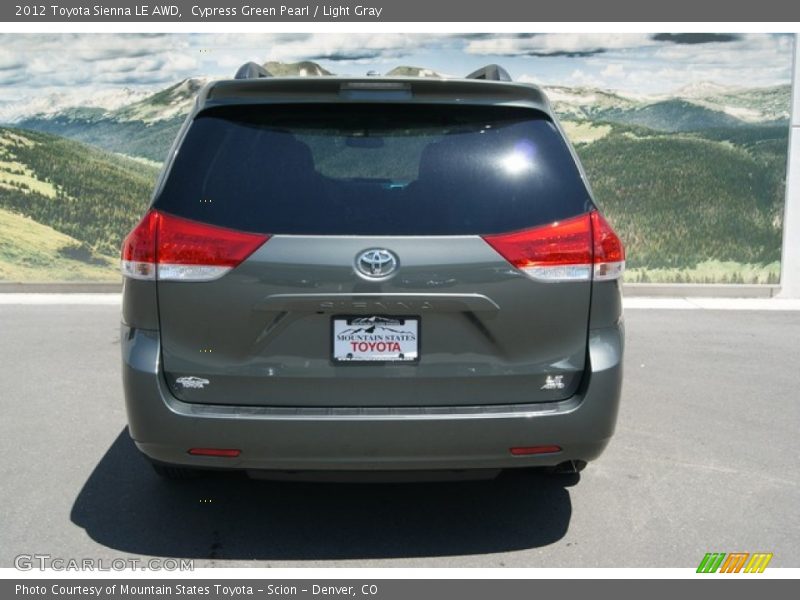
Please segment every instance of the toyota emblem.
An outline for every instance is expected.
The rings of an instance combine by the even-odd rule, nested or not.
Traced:
[[[397,269],[399,262],[395,254],[390,251],[385,249],[373,248],[364,251],[358,254],[356,258],[355,265],[357,272],[361,275],[369,279],[376,280],[385,279],[391,276]]]

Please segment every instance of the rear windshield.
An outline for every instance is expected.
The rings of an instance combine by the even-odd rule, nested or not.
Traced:
[[[580,214],[589,208],[590,199],[568,148],[552,121],[534,110],[493,107],[349,104],[234,107],[206,110],[191,124],[154,207],[177,215],[230,228],[274,234],[373,235],[456,235],[496,233],[521,229]]]

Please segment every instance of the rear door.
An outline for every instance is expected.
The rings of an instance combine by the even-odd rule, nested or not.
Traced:
[[[590,198],[558,129],[545,115],[529,109],[382,104],[214,108],[199,115],[189,129],[154,206],[160,217],[158,292],[164,372],[173,393],[186,402],[293,407],[388,407],[508,404],[559,400],[574,394],[584,371],[591,281]]]

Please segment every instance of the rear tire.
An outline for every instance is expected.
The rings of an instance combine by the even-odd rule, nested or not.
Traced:
[[[587,465],[587,462],[582,460],[567,460],[553,467],[548,468],[547,472],[551,474],[562,475],[572,475],[577,474],[584,470]]]
[[[198,478],[202,473],[202,471],[192,468],[153,462],[151,461],[152,468],[158,476],[164,479],[171,480],[186,480]]]

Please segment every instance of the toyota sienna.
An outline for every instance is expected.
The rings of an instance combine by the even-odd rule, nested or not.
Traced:
[[[355,77],[278,78],[250,62],[231,80],[212,82],[202,89],[167,159],[146,215],[124,240],[122,250],[123,294],[122,327],[123,380],[130,435],[161,476],[179,478],[204,469],[235,469],[260,477],[320,479],[374,474],[400,478],[490,476],[505,468],[546,467],[574,472],[600,455],[614,432],[621,387],[623,342],[620,278],[624,268],[624,246],[596,206],[581,167],[544,94],[537,86],[513,83],[502,68],[492,65],[461,79]]]

